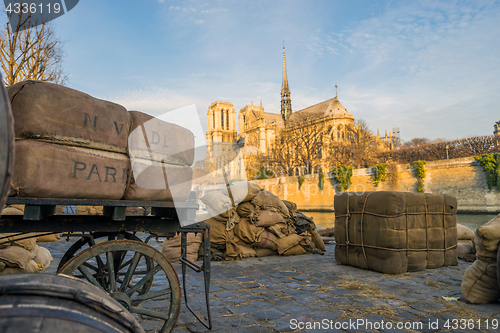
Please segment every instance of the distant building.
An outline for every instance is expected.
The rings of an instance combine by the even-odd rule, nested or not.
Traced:
[[[285,136],[295,133],[299,135],[305,130],[321,127],[322,131],[316,153],[317,157],[314,167],[318,170],[326,170],[331,167],[326,161],[326,156],[322,151],[321,143],[325,145],[331,142],[354,141],[362,135],[370,136],[378,150],[387,150],[392,148],[392,132],[388,137],[386,132],[385,137],[374,136],[364,131],[359,124],[354,124],[354,118],[340,102],[337,95],[335,97],[298,111],[292,111],[291,94],[287,79],[285,51],[283,47],[283,70],[280,114],[265,112],[261,100],[259,106],[251,104],[240,109],[238,120],[238,134],[235,128],[235,111],[232,103],[218,101],[211,104],[207,112],[209,128],[207,134],[207,140],[209,148],[209,155],[214,162],[212,171],[217,170],[227,160],[235,157],[234,151],[230,146],[239,138],[244,138],[245,149],[243,150],[247,169],[249,162],[267,156]],[[235,169],[233,174],[239,174]],[[299,163],[298,160],[290,163]]]

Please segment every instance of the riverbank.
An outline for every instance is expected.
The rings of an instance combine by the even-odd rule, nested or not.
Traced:
[[[334,243],[328,243],[326,253],[284,257],[278,256],[246,259],[234,262],[212,262],[210,298],[213,321],[213,332],[285,332],[289,331],[328,332],[496,332],[500,330],[500,322],[495,330],[492,325],[500,321],[500,303],[481,305],[466,304],[461,297],[460,288],[463,273],[472,263],[459,260],[459,265],[396,275],[389,275],[336,264],[334,256]],[[197,311],[203,310],[203,283],[201,275],[188,270],[188,291],[190,305]],[[208,332],[183,305],[174,332]],[[59,241],[40,245],[48,247],[55,259],[48,271],[53,273],[65,249],[73,242]],[[155,322],[139,319],[144,328],[152,333],[156,327]],[[452,330],[454,324],[465,318],[471,328]],[[144,302],[143,306],[161,309],[161,302]],[[161,249],[161,243],[151,240],[150,245]],[[180,277],[180,264],[175,266]],[[316,329],[304,329],[316,325]],[[490,329],[485,329],[487,323]],[[396,329],[398,325],[403,329]]]

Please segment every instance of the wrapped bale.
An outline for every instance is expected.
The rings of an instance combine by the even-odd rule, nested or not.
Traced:
[[[11,102],[15,121],[16,151],[12,187],[10,195],[15,196],[50,197],[55,198],[83,198],[120,199],[126,186],[128,162],[127,151],[127,140],[131,121],[125,108],[117,104],[94,98],[86,94],[57,84],[35,81],[25,81],[6,88]]]
[[[384,273],[396,274],[458,264],[457,257],[457,233],[456,220],[457,202],[455,197],[447,195],[427,194],[387,191],[378,192],[344,193],[335,195],[334,207],[336,217],[335,224],[336,228],[335,237],[336,241],[335,256],[337,262]]]
[[[131,200],[185,201],[191,189],[192,177],[192,165],[194,158],[194,136],[192,132],[178,125],[166,122],[138,111],[130,111],[131,130],[128,142],[129,144],[130,166],[134,173],[129,175],[127,182],[127,188],[122,199]]]

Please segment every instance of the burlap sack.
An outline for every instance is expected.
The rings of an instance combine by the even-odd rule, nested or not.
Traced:
[[[181,233],[169,239],[165,238],[163,241],[162,248],[161,252],[166,256],[168,260],[172,262],[179,263],[181,255]],[[201,233],[193,234],[195,233],[187,233],[186,237],[187,245],[187,251],[186,255],[187,259],[193,262],[197,260],[198,256],[198,252],[203,240],[203,234]]]
[[[234,230],[234,234],[239,238],[246,243],[252,244],[256,242],[260,234],[265,230],[263,227],[259,227],[249,222],[248,218],[240,218],[239,223],[235,224]]]
[[[166,164],[174,164],[188,166],[193,165],[194,155],[194,136],[192,132],[187,129],[175,124],[163,121],[147,114],[137,111],[129,111],[131,122],[131,129],[129,139],[129,152],[131,157],[154,161],[162,161]]]
[[[277,250],[280,255],[295,246],[298,245],[302,238],[300,235],[295,234],[291,234],[291,235],[285,237],[278,240],[279,245]]]
[[[258,207],[249,202],[239,203],[236,209],[237,212],[240,217],[248,217],[250,221],[255,223],[257,219],[258,213],[260,210]]]
[[[474,240],[476,252],[478,256],[485,258],[494,259],[497,257],[498,242],[497,238],[496,240],[491,240],[485,239],[480,236],[476,229],[476,232]]]
[[[35,243],[35,247],[30,251],[18,246],[11,246],[7,248],[0,250],[0,261],[2,261],[9,267],[16,267],[20,268],[25,269],[30,261],[35,257],[38,250],[38,247]]]
[[[209,223],[211,227],[210,230],[210,239],[211,247],[213,247],[219,249],[224,249],[228,240],[227,232],[226,228],[224,224],[212,218],[206,220],[203,222]]]
[[[33,259],[33,261],[35,261],[39,267],[41,272],[45,271],[50,265],[53,260],[53,258],[49,250],[43,247],[39,246],[38,249],[37,253]]]
[[[482,304],[499,301],[500,296],[500,291],[497,280],[497,265],[496,260],[479,258],[465,271],[461,286],[461,292],[464,299],[473,304]]]
[[[227,194],[229,197],[229,191],[230,189],[234,201],[236,205],[246,202],[250,201],[260,193],[261,189],[259,186],[251,182],[239,181],[240,182],[235,182],[230,185]]]
[[[267,230],[263,230],[260,234],[253,245],[254,246],[258,248],[265,248],[270,249],[275,251],[277,250],[279,245],[279,241],[277,237],[273,234]]]
[[[16,139],[28,139],[45,140],[49,142],[71,145],[115,152],[126,154],[130,122],[129,115],[124,107],[114,103],[98,99],[86,94],[67,87],[51,83],[30,80],[14,84],[6,89],[11,102],[14,119]],[[69,156],[69,161],[73,161]]]
[[[294,246],[290,248],[283,253],[281,254],[284,256],[297,255],[301,255],[306,253],[306,251],[302,246],[297,244],[297,245]]]
[[[8,215],[23,215],[23,211],[17,208],[8,206],[1,211],[1,216]],[[7,247],[11,245],[11,242],[9,237],[7,237],[14,234],[10,233],[7,233],[5,234],[0,234],[0,249],[6,248]]]
[[[474,247],[474,243],[473,240],[467,240],[461,239],[463,240],[458,240],[457,243],[457,247],[460,244],[468,244]]]
[[[285,205],[287,208],[289,212],[291,217],[296,217],[297,211],[297,207],[296,203],[290,202],[292,201],[283,200],[282,201]]]
[[[270,192],[266,190],[262,190],[259,194],[252,199],[251,202],[262,210],[268,210],[278,212],[286,219],[290,219],[290,215],[287,206],[276,196]]]
[[[261,227],[267,227],[272,226],[278,223],[284,223],[286,222],[282,215],[279,213],[267,210],[260,210],[257,216],[257,221],[256,219],[255,225]]]
[[[211,247],[222,250],[226,249],[225,250],[224,254],[227,261],[231,261],[241,259],[242,252],[236,243],[238,239],[234,234],[234,229],[230,230],[226,230],[226,225],[212,218],[203,221],[211,225],[210,231],[210,235]]]
[[[19,209],[12,207],[7,206],[7,207],[2,210],[1,213],[2,217],[4,215],[21,215],[25,214]]]
[[[278,223],[274,225],[266,228],[268,230],[279,238],[283,238],[287,236],[288,236],[288,228],[286,223]]]
[[[34,260],[30,260],[27,264],[25,268],[13,267],[6,267],[2,270],[0,270],[0,275],[12,274],[25,273],[37,273],[41,271],[39,267],[35,261]]]
[[[103,206],[77,206],[75,211],[76,215],[103,215]]]
[[[0,234],[0,238],[7,236],[9,241],[12,246],[16,246],[21,247],[27,250],[28,251],[32,251],[36,246],[36,238],[34,233],[28,233],[19,235],[19,233],[3,233],[5,234]],[[31,238],[23,239],[25,237],[29,237]],[[4,241],[5,240],[0,240],[0,243]],[[5,244],[4,242],[2,245]]]
[[[500,214],[485,224],[477,228],[476,233],[481,237],[485,239],[491,240],[500,239]]]
[[[242,258],[245,258],[256,257],[256,252],[253,248],[243,245],[238,245],[242,252]]]
[[[211,215],[215,214],[220,215],[224,217],[228,217],[228,211],[233,208],[230,198],[222,191],[214,191],[206,193],[200,200],[207,206],[207,211],[209,207],[210,209]]]
[[[340,264],[348,264],[353,266],[385,273],[394,274],[458,264],[457,257],[457,239],[456,216],[457,202],[455,197],[445,195],[387,191],[378,192],[344,193],[335,195],[334,208],[336,217],[335,224],[336,229],[335,234],[336,243],[335,252],[336,261]]]
[[[469,254],[473,254],[474,250],[472,245],[467,243],[458,243],[457,246],[457,252],[458,258],[462,258]]]
[[[133,176],[130,179],[126,190],[123,196],[123,200],[139,200],[162,201],[172,201],[181,202],[187,199],[191,190],[192,184],[192,176],[193,172],[191,166],[186,166],[169,164],[165,164],[160,162],[135,159],[132,163]]]
[[[313,230],[309,229],[310,234],[311,232],[312,240],[317,248],[322,251],[326,251],[326,248],[321,236],[319,234],[316,230]]]
[[[126,155],[102,151],[58,145],[27,140],[15,142],[15,163],[12,181],[11,195],[27,197],[89,199],[120,199],[123,195],[126,185],[129,163]]]
[[[256,248],[254,249],[256,253],[256,257],[263,257],[267,256],[278,255],[278,253],[274,250],[267,248]]]
[[[457,239],[460,240],[470,240],[474,239],[475,235],[474,236],[474,231],[463,225],[459,224],[457,224]]]

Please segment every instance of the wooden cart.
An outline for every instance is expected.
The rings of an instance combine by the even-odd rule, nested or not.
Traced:
[[[181,289],[178,276],[172,265],[162,253],[146,243],[152,237],[171,237],[177,233],[181,233],[181,264],[184,300],[187,307],[206,328],[211,329],[211,320],[209,304],[210,269],[210,224],[202,222],[194,223],[197,206],[195,198],[191,197],[187,202],[177,203],[175,208],[173,202],[143,201],[27,198],[13,197],[7,198],[7,204],[20,204],[25,205],[24,215],[1,216],[0,221],[0,233],[16,233],[20,236],[33,232],[41,232],[45,234],[62,233],[80,238],[65,253],[57,270],[58,274],[71,275],[85,279],[95,286],[103,290],[125,307],[129,312],[134,313],[147,320],[162,320],[160,332],[170,332],[174,327],[178,317],[181,305]],[[186,285],[186,266],[197,272],[203,272],[206,307],[206,321],[189,306]],[[186,258],[187,248],[186,234],[190,232],[203,234],[203,261],[201,267]],[[56,206],[103,206],[103,215],[79,215],[55,214]],[[127,207],[148,207],[152,210],[149,216],[127,215]],[[150,299],[163,306],[161,311],[140,305]],[[141,231],[149,232],[150,236],[143,242],[134,234]],[[193,221],[186,227],[181,227],[181,221]]]
[[[170,332],[174,327],[179,314],[181,303],[181,289],[178,276],[172,265],[161,252],[148,245],[140,240],[134,233],[145,230],[152,236],[173,236],[177,233],[181,233],[181,264],[185,305],[206,328],[212,329],[209,302],[210,270],[210,244],[209,223],[194,223],[197,206],[195,198],[174,206],[173,202],[68,199],[22,198],[12,197],[6,198],[10,185],[14,156],[14,129],[11,108],[4,86],[0,82],[0,209],[5,203],[25,205],[24,215],[0,216],[0,233],[16,233],[21,236],[33,232],[43,232],[50,234],[63,232],[81,238],[64,254],[57,273],[76,276],[87,280],[110,295],[132,313],[136,314],[144,319],[161,320],[161,332]],[[186,266],[197,272],[203,272],[206,307],[206,321],[193,311],[188,302],[186,286]],[[186,259],[186,234],[190,232],[203,233],[204,258],[201,267]],[[54,214],[57,205],[70,206],[103,206],[103,216]],[[150,216],[135,216],[127,215],[127,207],[147,207],[151,209]],[[160,310],[140,305],[147,302],[167,305]],[[158,300],[161,302],[148,302],[151,300]]]

